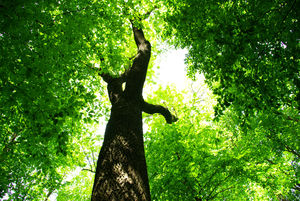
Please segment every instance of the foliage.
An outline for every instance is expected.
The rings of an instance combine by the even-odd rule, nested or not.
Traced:
[[[103,141],[99,139],[99,136],[90,136],[93,137],[89,139],[85,139],[85,142],[81,142],[80,145],[83,150],[80,151],[84,153],[85,166],[79,167],[72,171],[68,170],[67,172],[67,176],[63,182],[61,188],[56,190],[53,195],[57,195],[56,200],[66,201],[71,200],[75,201],[77,200],[79,201],[90,200],[92,191],[94,175],[96,169],[97,157],[100,150],[99,142]]]
[[[61,3],[53,1],[28,1],[24,2],[6,1],[1,7],[1,34],[0,38],[1,48],[0,88],[1,86],[0,105],[1,120],[0,124],[1,132],[0,138],[1,156],[1,182],[0,194],[1,198],[6,193],[16,199],[36,199],[45,196],[45,189],[51,191],[58,188],[63,177],[59,172],[59,167],[72,166],[80,164],[80,148],[76,141],[81,138],[85,138],[87,131],[85,124],[95,120],[103,113],[99,98],[103,91],[99,81],[91,70],[87,67],[88,57],[92,53],[85,35],[92,33],[92,18],[85,24],[81,23],[84,16],[77,15],[73,16],[77,11],[76,4]],[[99,51],[95,47],[94,51]]]
[[[260,110],[268,108],[279,109],[283,107],[290,107],[299,109],[299,54],[299,31],[296,0],[290,1],[283,1],[279,0],[273,1],[246,1],[242,0],[234,1],[200,1],[194,0],[182,1],[178,5],[177,1],[168,0],[171,12],[166,15],[167,24],[166,31],[167,38],[173,33],[177,38],[172,42],[179,46],[189,48],[189,54],[186,61],[188,65],[191,77],[197,72],[203,72],[207,82],[215,94],[219,95],[215,114],[220,114],[231,104],[243,117]]]
[[[76,166],[84,166],[83,154],[80,146],[84,146],[79,140],[90,139],[88,132],[93,130],[93,124],[98,121],[99,117],[107,115],[108,109],[102,96],[104,92],[103,84],[97,75],[98,67],[103,71],[116,75],[125,70],[131,62],[129,58],[134,55],[135,49],[129,19],[139,17],[138,12],[133,12],[138,8],[142,14],[151,10],[157,3],[148,1],[130,1],[126,2],[117,0],[111,1],[58,1],[54,0],[42,1],[28,0],[24,1],[1,1],[0,6],[0,46],[1,50],[0,59],[0,106],[0,159],[1,165],[0,170],[0,198],[5,195],[15,199],[39,199],[63,185],[64,177],[63,169],[72,169]]]
[[[0,198],[20,200],[39,200],[47,198],[51,193],[57,193],[60,200],[68,194],[73,196],[68,199],[79,200],[88,199],[90,180],[81,183],[85,177],[92,179],[90,172],[83,171],[71,181],[65,177],[77,167],[93,169],[88,161],[98,152],[100,139],[91,133],[100,117],[105,117],[109,112],[104,86],[97,75],[97,70],[116,75],[122,73],[129,66],[135,50],[129,19],[136,19],[151,11],[151,15],[141,25],[152,44],[153,58],[159,53],[159,43],[163,40],[171,44],[189,49],[187,61],[189,75],[194,78],[199,71],[204,74],[208,85],[216,96],[206,95],[204,99],[197,93],[190,94],[191,100],[187,99],[188,93],[177,93],[174,89],[160,90],[152,102],[165,101],[174,105],[180,119],[178,124],[165,126],[162,118],[148,117],[150,131],[146,135],[146,148],[153,199],[174,200],[242,198],[249,199],[289,198],[300,191],[289,192],[299,181],[299,54],[299,37],[298,16],[296,10],[297,1],[253,1],[143,0],[93,0],[59,1],[55,0],[1,1],[0,6],[0,188]],[[153,76],[152,59],[148,75],[149,79]],[[201,91],[208,90],[199,83]],[[219,122],[212,121],[215,117],[219,117]],[[213,106],[217,116],[213,115]]]
[[[65,185],[63,187],[60,191],[59,189],[58,195],[55,199],[62,201],[70,201],[68,200],[77,201],[89,201],[91,196],[90,196],[92,192],[92,187],[93,183],[94,175],[92,172],[86,171],[81,171],[80,173]]]
[[[180,93],[170,88],[158,90],[154,99],[176,104],[176,110],[180,120],[174,125],[164,125],[162,118],[149,119],[149,130],[146,134],[146,152],[150,183],[151,191],[153,200],[252,200],[266,200],[292,197],[290,189],[298,182],[296,172],[292,163],[295,159],[293,154],[288,152],[276,152],[270,139],[265,137],[266,133],[261,125],[256,125],[254,121],[261,122],[260,118],[253,118],[253,128],[245,135],[240,134],[241,130],[237,129],[238,117],[230,111],[217,122],[213,121],[214,115],[213,105],[217,103],[215,99],[205,86],[198,82],[198,91]],[[295,125],[289,132],[299,129],[299,125]]]
[[[188,48],[189,53],[186,59],[189,75],[194,78],[197,73],[203,73],[209,86],[217,97],[218,104],[215,105],[215,118],[232,132],[237,140],[242,139],[247,153],[255,152],[264,154],[256,159],[257,164],[273,163],[273,159],[281,164],[275,169],[283,168],[283,172],[288,172],[290,184],[285,186],[299,195],[298,185],[299,181],[299,96],[299,31],[297,9],[297,1],[199,1],[193,0],[177,2],[172,0],[167,0],[166,4],[169,11],[164,14],[165,24],[164,38],[171,38],[170,43],[180,47]],[[287,165],[292,163],[293,171],[284,169]],[[261,169],[265,176],[269,174],[267,169]],[[271,177],[266,178],[270,183],[275,182]],[[268,156],[263,152],[269,152]]]

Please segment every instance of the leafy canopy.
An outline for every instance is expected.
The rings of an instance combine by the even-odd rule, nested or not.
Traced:
[[[153,199],[173,200],[175,195],[183,199],[198,198],[209,199],[230,196],[254,197],[257,192],[264,196],[275,197],[287,196],[299,181],[294,178],[299,178],[299,81],[299,35],[298,16],[296,11],[297,1],[245,1],[241,0],[235,1],[160,0],[60,1],[53,0],[41,1],[28,0],[26,1],[3,1],[0,6],[0,116],[0,197],[7,196],[11,199],[33,200],[45,198],[58,189],[62,189],[60,197],[76,188],[64,183],[67,172],[77,166],[84,167],[88,164],[86,156],[90,157],[97,151],[95,147],[97,138],[91,133],[100,117],[107,116],[109,111],[103,83],[97,75],[99,70],[115,75],[122,73],[129,66],[135,51],[129,19],[135,19],[152,10],[151,16],[141,24],[153,46],[153,58],[159,53],[158,46],[161,40],[178,47],[188,48],[189,53],[186,60],[189,75],[195,78],[198,72],[204,74],[208,85],[216,96],[215,113],[213,117],[211,105],[196,104],[202,97],[193,97],[189,103],[183,101],[183,96],[170,89],[161,93],[166,93],[183,120],[174,126],[162,126],[159,118],[151,121],[146,144]],[[168,191],[162,192],[164,186],[170,187]],[[148,77],[153,75],[153,71],[150,67]],[[218,123],[211,120],[216,117],[220,118]],[[75,194],[73,198],[86,199]],[[152,99],[162,99],[161,95]],[[170,175],[176,175],[175,181]],[[274,178],[274,172],[279,176]]]

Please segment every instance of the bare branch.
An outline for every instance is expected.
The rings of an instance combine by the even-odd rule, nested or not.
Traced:
[[[160,105],[156,105],[150,104],[144,101],[143,103],[142,110],[147,113],[149,114],[153,114],[158,113],[164,116],[165,119],[168,124],[170,124],[177,121],[179,119],[176,116],[172,115],[168,109]]]
[[[89,171],[93,173],[96,173],[96,171],[90,169],[84,168],[83,167],[82,171]]]

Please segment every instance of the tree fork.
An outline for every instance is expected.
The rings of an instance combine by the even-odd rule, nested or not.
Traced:
[[[100,73],[100,75],[107,84],[109,98],[112,106],[111,111],[110,118],[107,124],[102,147],[98,158],[96,171],[91,201],[102,201],[113,200],[117,201],[128,200],[136,200],[151,201],[144,147],[142,124],[142,111],[150,114],[159,113],[163,115],[168,123],[178,121],[176,117],[170,113],[168,109],[162,106],[149,104],[144,101],[142,94],[144,84],[151,53],[151,44],[145,38],[143,31],[132,23],[132,27],[135,41],[138,51],[129,70],[118,78],[114,78],[108,74]],[[122,85],[125,81],[125,90],[122,89]]]

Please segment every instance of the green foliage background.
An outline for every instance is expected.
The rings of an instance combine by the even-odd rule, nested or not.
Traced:
[[[211,93],[205,84],[198,81],[194,83],[198,89],[181,92],[171,88],[161,89],[156,92],[154,99],[166,101],[171,105],[176,105],[176,111],[180,120],[174,125],[165,125],[163,118],[154,118],[147,119],[150,130],[146,134],[146,152],[151,190],[153,200],[227,200],[263,200],[298,199],[291,191],[297,181],[297,165],[293,164],[295,159],[294,154],[283,150],[283,146],[265,136],[270,134],[264,126],[256,123],[263,120],[259,118],[253,118],[253,128],[246,133],[238,127],[239,118],[233,111],[227,111],[217,122],[213,120],[214,116],[213,106],[217,103],[216,99]],[[299,130],[299,125],[296,125],[284,134],[292,135]]]

